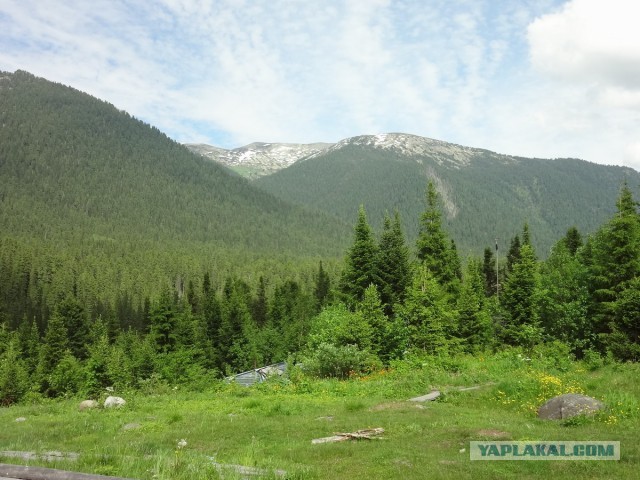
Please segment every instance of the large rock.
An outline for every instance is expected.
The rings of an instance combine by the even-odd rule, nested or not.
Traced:
[[[98,402],[94,400],[85,400],[80,403],[78,407],[80,411],[82,411],[97,408],[98,406]]]
[[[594,398],[579,394],[564,394],[553,398],[548,401],[538,409],[538,417],[542,419],[550,419],[554,420],[563,419],[567,419],[579,415],[590,415],[604,408],[604,404]]]
[[[126,402],[123,398],[114,396],[108,396],[105,401],[104,403],[104,407],[107,408],[120,407],[126,404]]]

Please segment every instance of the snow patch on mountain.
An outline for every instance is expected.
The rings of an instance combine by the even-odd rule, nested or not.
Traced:
[[[301,159],[324,151],[334,145],[329,143],[298,144],[280,143],[264,143],[256,142],[239,148],[228,150],[205,144],[184,144],[190,150],[233,169],[250,178],[255,178],[273,173],[289,166]]]
[[[424,163],[425,159],[438,164],[458,169],[469,165],[476,156],[480,154],[493,156],[504,161],[510,161],[510,158],[480,149],[463,146],[416,135],[399,133],[384,133],[375,135],[362,135],[345,139],[332,146],[326,151],[334,151],[350,146],[356,146],[387,150],[397,155],[411,158],[420,163]],[[310,158],[320,155],[320,153],[309,157]]]
[[[352,146],[377,149],[393,153],[395,158],[401,157],[426,165],[436,164],[450,168],[458,169],[468,166],[476,157],[491,158],[502,163],[518,162],[516,158],[476,148],[468,147],[410,134],[398,133],[382,133],[374,135],[364,135],[347,138],[336,143],[291,144],[287,143],[252,143],[243,147],[227,150],[204,144],[186,144],[187,148],[199,154],[223,164],[250,178],[255,178],[273,173],[289,166],[296,162],[315,158],[327,153]]]

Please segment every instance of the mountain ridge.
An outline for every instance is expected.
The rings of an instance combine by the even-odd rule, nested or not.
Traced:
[[[310,144],[254,142],[236,149],[226,149],[206,144],[184,143],[186,147],[193,152],[204,157],[217,162],[246,177],[251,179],[270,174],[287,167],[303,158],[321,152],[334,144],[320,142]]]
[[[640,183],[640,173],[628,167],[606,166],[577,159],[538,159],[499,154],[488,150],[462,146],[408,134],[381,134],[352,137],[339,142],[323,152],[310,156],[268,176],[254,180],[255,184],[279,197],[335,216],[346,222],[355,220],[357,205],[364,205],[374,227],[380,230],[383,214],[397,209],[403,217],[410,242],[416,238],[420,215],[424,208],[424,194],[427,181],[433,181],[441,197],[446,223],[454,238],[465,251],[478,253],[482,245],[491,245],[496,237],[504,245],[529,222],[536,247],[544,257],[551,246],[574,225],[584,233],[591,233],[615,210],[615,200],[622,182],[628,180],[635,191]]]

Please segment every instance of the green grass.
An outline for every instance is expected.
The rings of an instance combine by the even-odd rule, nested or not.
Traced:
[[[636,478],[640,463],[639,428],[640,386],[637,381],[640,368],[632,364],[611,364],[592,370],[579,363],[554,364],[544,355],[527,359],[512,351],[482,358],[416,359],[395,364],[391,369],[344,381],[310,379],[294,371],[290,383],[278,380],[250,388],[221,384],[213,385],[210,391],[197,393],[180,390],[148,395],[132,392],[121,392],[128,402],[121,410],[76,411],[80,398],[0,408],[0,450],[44,452],[53,450],[80,453],[78,461],[28,461],[0,457],[6,463],[38,465],[77,471],[145,479],[242,478],[231,469],[217,470],[212,461],[271,470],[265,478],[278,478],[272,469],[286,470],[288,479],[399,479],[588,478]],[[470,440],[612,440],[621,442],[621,460],[605,462],[581,461],[469,461]],[[571,422],[542,421],[536,418],[531,406],[545,397],[576,388],[607,403],[608,410],[594,418]],[[371,427],[383,427],[386,431],[380,440],[311,445],[312,439]],[[438,388],[444,393],[438,401],[420,405],[405,400],[428,392],[432,388]],[[460,392],[457,387],[483,384],[482,389]],[[180,450],[177,445],[184,438],[188,444]],[[139,424],[138,428],[124,429],[125,424]],[[17,417],[26,417],[26,422],[15,422]]]

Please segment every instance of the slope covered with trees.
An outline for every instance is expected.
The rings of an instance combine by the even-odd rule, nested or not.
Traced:
[[[70,88],[19,71],[0,75],[0,228],[13,236],[52,240],[64,243],[88,240],[133,244],[151,241],[182,245],[186,242],[265,253],[285,250],[294,255],[334,254],[339,251],[347,229],[334,220],[305,212],[254,188],[244,180],[216,164],[191,153],[156,129],[136,120],[113,106]]]
[[[615,214],[584,240],[575,228],[557,241],[547,260],[539,261],[527,223],[512,239],[509,255],[492,271],[493,258],[485,252],[484,259],[470,258],[463,269],[449,236],[438,220],[442,206],[433,186],[429,184],[420,235],[412,248],[405,240],[399,216],[385,218],[383,231],[377,236],[369,225],[364,207],[360,207],[341,275],[328,275],[321,262],[311,278],[274,280],[262,277],[254,285],[230,276],[222,283],[213,282],[209,274],[188,283],[183,292],[169,285],[160,296],[135,306],[126,295],[112,303],[90,303],[73,288],[59,294],[50,309],[40,303],[48,281],[9,270],[6,245],[0,245],[4,254],[0,259],[3,287],[0,293],[0,403],[11,404],[29,396],[98,395],[105,387],[130,388],[183,384],[198,389],[225,373],[249,369],[288,358],[301,359],[306,374],[340,378],[367,373],[406,358],[432,358],[439,363],[460,353],[483,353],[513,347],[524,353],[548,351],[553,358],[586,357],[597,364],[605,355],[623,361],[640,361],[640,218],[632,194],[625,184],[620,191]]]
[[[629,168],[599,165],[575,159],[544,160],[510,157],[483,150],[445,144],[453,152],[443,161],[441,153],[425,150],[417,154],[406,155],[391,148],[380,148],[374,145],[343,141],[341,146],[298,162],[285,169],[255,181],[256,185],[288,201],[299,203],[348,221],[353,215],[353,206],[363,204],[374,222],[373,226],[379,229],[386,210],[397,209],[405,220],[408,239],[417,239],[420,214],[424,208],[424,187],[431,179],[443,200],[443,223],[464,252],[476,251],[497,238],[503,245],[525,220],[531,226],[533,243],[544,257],[554,243],[571,225],[586,233],[593,232],[613,211],[614,202],[621,183],[626,179],[634,193],[640,182],[640,174]],[[464,155],[465,161],[459,161],[458,155]]]

